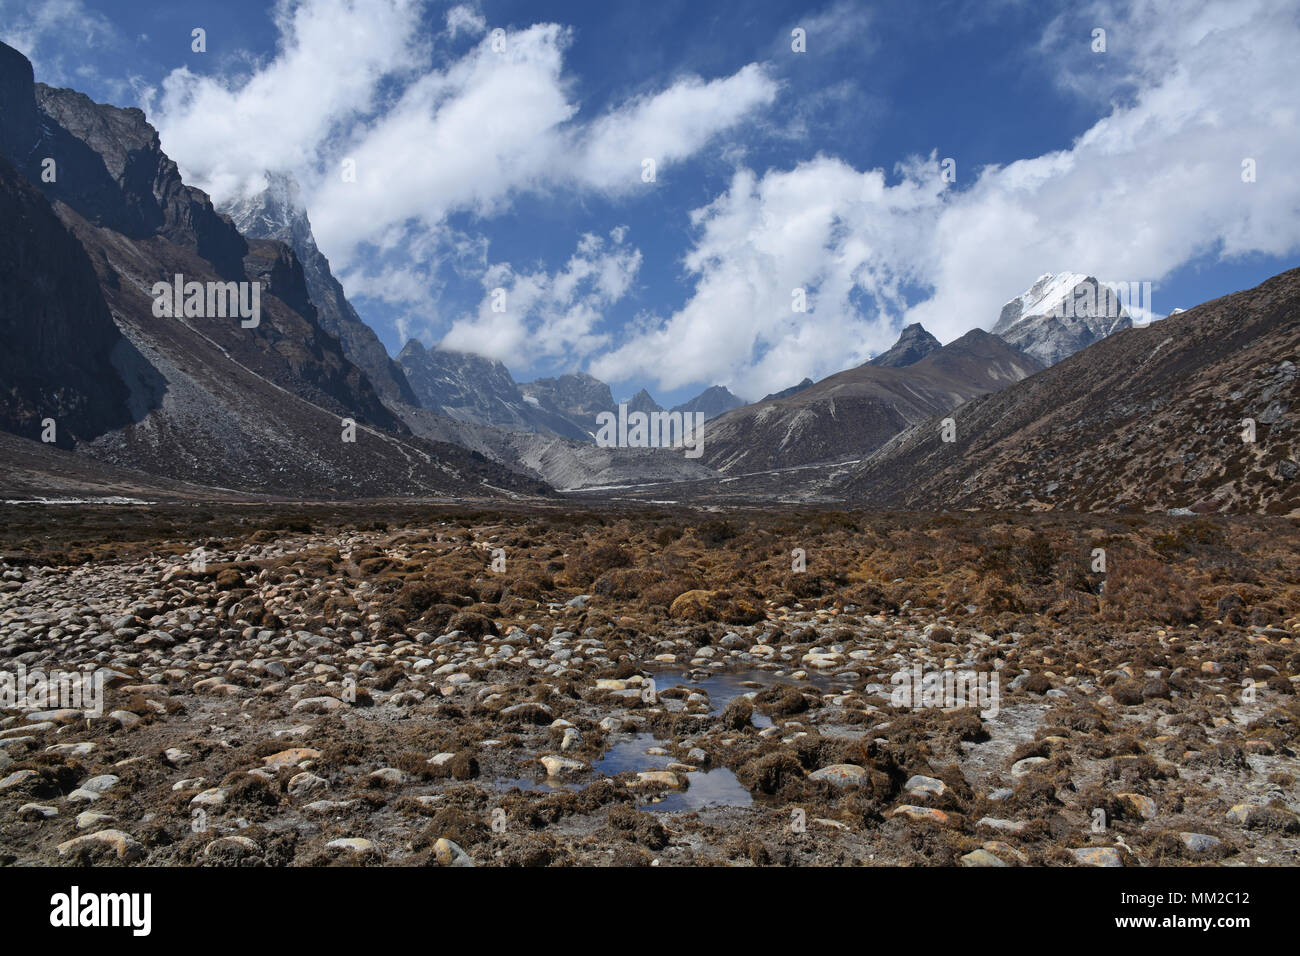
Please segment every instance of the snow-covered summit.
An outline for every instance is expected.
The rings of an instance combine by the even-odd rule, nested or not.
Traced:
[[[1069,272],[1043,274],[1023,293],[1005,304],[992,331],[1010,344],[1050,365],[1120,330],[1132,327],[1132,321],[1120,297],[1112,288],[1085,274]]]

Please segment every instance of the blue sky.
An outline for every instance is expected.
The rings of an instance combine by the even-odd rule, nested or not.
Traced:
[[[593,371],[624,396],[643,386],[668,405],[719,382],[748,398],[858,363],[891,344],[901,324],[919,320],[944,341],[996,320],[999,307],[1047,271],[1084,271],[1107,281],[1152,281],[1157,315],[1254,284],[1293,265],[1300,242],[1300,142],[1291,69],[1300,32],[1297,3],[1266,0],[1220,3],[879,2],[421,3],[414,0],[188,3],[52,0],[36,6],[0,0],[0,36],[32,57],[40,81],[77,87],[99,100],[144,107],[185,176],[221,201],[258,187],[262,169],[283,168],[298,176],[319,240],[358,309],[394,353],[408,336],[501,357],[520,380],[575,369]],[[794,287],[808,290],[809,312],[790,310]],[[191,52],[192,28],[206,29],[207,53]],[[339,164],[353,158],[359,182],[343,182]],[[655,182],[642,182],[642,159],[656,159]],[[806,30],[806,53],[791,50],[793,29]],[[1241,161],[1256,161],[1256,181],[1242,182]],[[492,311],[493,289],[505,289],[505,312]],[[940,175],[946,158],[956,161],[954,182]],[[1106,50],[1095,50],[1094,29],[1106,29]]]

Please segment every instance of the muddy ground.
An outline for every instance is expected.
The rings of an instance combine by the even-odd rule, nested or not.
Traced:
[[[1294,865],[1298,860],[1300,525],[1296,520],[1054,515],[922,515],[561,508],[477,510],[374,504],[363,507],[8,507],[0,550],[0,672],[107,668],[102,717],[28,700],[0,712],[0,861],[6,864],[199,865]],[[899,705],[893,675],[949,669],[997,675],[996,706]]]

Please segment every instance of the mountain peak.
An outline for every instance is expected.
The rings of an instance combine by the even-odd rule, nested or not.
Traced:
[[[705,414],[705,420],[709,420],[741,406],[747,404],[723,386],[715,385],[706,389],[698,395],[684,403],[674,406],[673,411],[692,413],[699,412]]]
[[[1062,272],[1042,274],[1024,293],[1005,304],[992,331],[1006,341],[1049,366],[1115,332],[1132,327],[1132,321],[1121,300],[1112,287],[1100,283],[1096,278],[1082,273]]]
[[[905,367],[916,363],[927,355],[941,347],[941,343],[918,323],[913,323],[904,328],[894,346],[872,359],[867,364],[886,367]]]
[[[789,397],[812,386],[814,383],[810,377],[805,377],[797,384],[764,396],[759,402],[764,402]]]
[[[320,326],[339,340],[347,357],[363,371],[383,399],[417,406],[418,400],[401,367],[393,361],[373,330],[364,322],[349,301],[342,286],[333,274],[329,262],[317,246],[298,183],[290,172],[269,169],[265,174],[267,186],[261,191],[230,203],[224,209],[242,234],[251,238],[277,240],[292,248],[301,263],[309,295],[317,309]]]
[[[609,386],[604,382],[587,373],[581,371],[565,373],[553,378],[541,378],[518,386],[526,400],[576,424],[585,432],[593,433],[597,430],[596,415],[613,409],[615,404]]]
[[[261,191],[228,203],[222,210],[235,222],[241,233],[251,237],[276,239],[289,244],[304,261],[319,255],[309,219],[301,198],[300,186],[292,174],[285,171],[267,170],[265,174],[267,186]]]
[[[664,410],[652,397],[644,387],[626,402],[629,412],[660,412]]]

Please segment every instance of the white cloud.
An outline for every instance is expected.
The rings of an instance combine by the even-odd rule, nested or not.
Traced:
[[[642,188],[642,159],[655,158],[659,169],[694,155],[719,133],[733,127],[775,97],[776,85],[758,66],[750,65],[731,76],[709,82],[686,76],[663,91],[628,102],[584,125],[578,118],[563,71],[563,56],[570,32],[555,24],[539,24],[507,35],[504,53],[487,37],[462,58],[417,80],[378,122],[357,129],[339,154],[356,160],[357,182],[344,182],[338,174],[325,177],[310,204],[319,240],[328,255],[348,263],[359,245],[391,240],[393,226],[437,230],[451,213],[466,211],[485,218],[503,211],[518,193],[593,189],[616,192]]]
[[[621,193],[642,186],[642,160],[653,159],[657,167],[692,156],[719,131],[732,127],[755,110],[773,103],[778,87],[761,66],[752,63],[731,76],[705,83],[697,77],[686,77],[658,94],[642,97],[597,120],[582,138],[577,153],[579,160],[574,174],[581,182]]]
[[[486,18],[474,7],[469,5],[462,4],[453,7],[449,10],[446,19],[448,32],[453,39],[462,33],[472,36],[479,36],[487,30]]]
[[[36,4],[27,0],[0,0],[0,40],[25,54],[31,62],[38,80],[56,86],[92,81],[116,92],[126,91],[127,85],[120,80],[106,79],[88,59],[121,46],[123,39],[107,17],[86,7],[82,0],[44,0]]]
[[[610,333],[600,328],[605,310],[628,294],[643,262],[641,252],[626,243],[627,227],[621,226],[612,229],[608,238],[585,233],[568,262],[555,273],[516,271],[505,262],[489,267],[483,279],[485,297],[476,314],[456,321],[441,342],[442,347],[481,354],[504,361],[515,372],[526,372],[539,359],[558,357],[583,357],[610,344]],[[505,312],[494,311],[496,289],[505,290]]]
[[[332,258],[347,263],[359,244],[393,242],[394,227],[436,230],[451,212],[465,209],[484,216],[503,210],[515,190],[545,188],[549,172],[560,164],[561,141],[557,130],[577,112],[566,97],[561,74],[566,32],[555,24],[543,24],[509,35],[505,53],[494,52],[488,39],[442,70],[427,73],[408,86],[402,96],[375,123],[357,126],[341,146],[331,146],[336,156],[355,160],[356,182],[345,182],[336,171],[324,178],[309,203],[320,246]]]
[[[874,15],[869,8],[852,0],[837,0],[819,12],[802,16],[792,22],[791,31],[796,27],[805,30],[805,55],[815,57],[824,55],[851,45],[860,53],[867,52],[875,48],[877,41],[870,31]],[[791,51],[793,38],[787,30],[779,39],[779,52],[783,55]]]
[[[166,76],[156,102],[148,95],[144,104],[168,154],[177,162],[187,180],[209,191],[218,203],[259,188],[265,170],[291,170],[302,175],[317,162],[323,144],[347,124],[360,120],[376,107],[382,81],[412,72],[422,60],[423,47],[417,36],[422,4],[416,0],[305,0],[301,2],[281,1],[274,10],[280,41],[275,57],[238,76],[198,75],[183,67]]]
[[[726,194],[693,214],[698,238],[683,263],[697,283],[687,303],[592,362],[592,373],[615,380],[644,376],[666,388],[717,381],[751,397],[854,364],[889,344],[901,323],[919,321],[945,342],[975,326],[992,327],[1002,304],[1046,271],[1073,270],[1111,281],[1153,281],[1204,255],[1289,254],[1300,248],[1300,117],[1294,94],[1294,51],[1300,44],[1295,5],[1258,0],[1212,6],[1138,0],[1130,11],[1102,4],[1081,14],[1073,26],[1056,22],[1043,49],[1059,67],[1062,85],[1093,99],[1114,86],[1115,78],[1079,80],[1078,57],[1088,52],[1089,24],[1109,24],[1109,47],[1123,55],[1118,71],[1125,96],[1069,148],[978,172],[969,187],[943,190],[934,161],[907,164],[895,186],[878,170],[858,172],[839,160],[823,157],[759,176],[742,169]],[[808,285],[812,312],[806,316],[790,314],[790,289]],[[902,306],[901,283],[932,293],[909,309]],[[1242,183],[1241,164],[1246,157],[1257,162],[1258,182]]]
[[[905,306],[900,286],[917,278],[916,269],[925,258],[923,217],[937,205],[941,187],[935,166],[928,178],[915,171],[899,185],[887,186],[881,170],[860,173],[841,161],[823,155],[787,171],[772,171],[761,177],[745,169],[736,173],[729,191],[691,216],[700,236],[683,264],[698,281],[685,307],[662,323],[592,361],[592,373],[618,382],[648,376],[668,390],[699,382],[724,382],[741,394],[755,397],[808,376],[817,377],[863,360],[891,343],[888,326],[859,308],[860,297],[869,293],[876,307],[900,316]],[[807,312],[794,312],[795,289],[805,289]]]
[[[1300,173],[1292,159],[1300,153],[1300,126],[1290,62],[1300,36],[1294,5],[1244,1],[1231,5],[1139,2],[1130,16],[1105,7],[1094,15],[1112,25],[1110,46],[1119,38],[1129,46],[1135,92],[1130,106],[1114,109],[1066,150],[983,172],[974,186],[945,209],[936,229],[935,295],[908,315],[949,338],[962,330],[954,316],[972,303],[981,310],[973,320],[988,327],[1001,303],[1040,272],[1069,269],[1116,281],[1159,280],[1189,261],[1211,253],[1231,257],[1257,252],[1281,257],[1300,246]],[[1260,170],[1256,183],[1242,183],[1242,162],[1254,157]]]
[[[1213,5],[1163,0],[1099,3],[1061,15],[1047,30],[1038,52],[1061,88],[1097,110],[1093,128],[1057,151],[980,171],[958,161],[958,188],[943,187],[935,160],[906,159],[888,174],[820,154],[781,170],[737,170],[726,192],[693,214],[694,245],[681,260],[694,292],[670,315],[641,315],[612,339],[602,311],[625,297],[641,261],[620,236],[582,241],[569,263],[553,273],[490,263],[485,240],[448,225],[457,214],[486,218],[505,212],[522,193],[623,197],[670,183],[675,165],[714,145],[728,163],[745,163],[745,125],[785,123],[795,135],[855,92],[841,80],[824,86],[821,105],[800,101],[788,118],[765,115],[781,90],[775,61],[714,78],[684,77],[588,116],[564,67],[570,32],[545,22],[508,33],[505,52],[495,51],[478,5],[461,4],[446,13],[446,34],[475,41],[463,53],[435,58],[419,0],[283,0],[275,13],[282,39],[275,55],[235,75],[201,76],[179,69],[166,78],[151,116],[185,175],[221,200],[260,185],[263,169],[291,169],[302,182],[318,240],[353,295],[376,297],[403,311],[402,328],[433,338],[440,327],[437,274],[445,267],[510,289],[511,309],[504,317],[484,306],[453,324],[443,342],[519,363],[541,356],[588,357],[593,373],[618,382],[644,377],[667,389],[718,382],[750,397],[851,365],[890,345],[900,324],[918,320],[944,341],[995,321],[1001,305],[1046,271],[1079,270],[1113,281],[1158,281],[1189,261],[1208,255],[1287,254],[1300,246],[1300,137],[1292,65],[1300,37],[1295,4],[1255,0]],[[870,41],[870,16],[841,2],[807,18],[810,47]],[[1089,50],[1094,25],[1108,29],[1107,60]],[[809,289],[809,313],[791,313],[791,289]],[[660,185],[640,182],[644,158],[656,159]],[[1241,161],[1249,156],[1258,165],[1258,182],[1241,183]],[[353,158],[358,181],[343,182],[338,163]],[[51,7],[77,8],[77,0],[55,0]]]
[[[261,188],[264,169],[291,170],[302,183],[319,245],[335,266],[348,272],[360,247],[389,251],[439,235],[453,212],[492,216],[505,210],[519,193],[564,190],[621,191],[641,187],[641,159],[652,156],[661,169],[688,158],[774,98],[778,85],[754,64],[714,81],[686,75],[659,92],[643,95],[589,120],[581,120],[563,64],[570,31],[546,22],[507,34],[504,52],[487,35],[460,57],[429,66],[430,52],[419,39],[421,5],[413,0],[385,0],[365,6],[345,0],[301,0],[279,8],[277,22],[283,38],[276,56],[238,77],[198,76],[183,68],[168,75],[152,114],[166,148],[188,180],[210,192],[218,203]],[[448,13],[448,31],[481,33],[487,22],[471,7],[459,6]],[[340,164],[347,158],[355,163],[356,181],[344,181]]]

